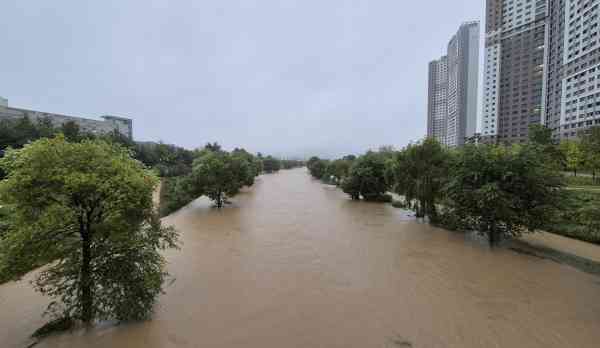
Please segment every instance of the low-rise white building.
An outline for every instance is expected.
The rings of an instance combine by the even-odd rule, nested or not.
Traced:
[[[116,131],[133,140],[132,119],[117,116],[107,115],[101,116],[101,120],[44,112],[18,108],[8,106],[7,99],[0,97],[0,120],[7,119],[17,119],[27,117],[33,121],[37,121],[38,119],[47,118],[51,120],[55,127],[59,127],[63,124],[72,121],[76,123],[82,131],[94,134],[105,134],[111,132]]]

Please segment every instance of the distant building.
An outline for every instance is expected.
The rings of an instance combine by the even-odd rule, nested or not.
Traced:
[[[480,31],[478,21],[462,23],[457,32],[448,43],[446,55],[430,63],[429,68],[428,130],[428,136],[438,139],[441,143],[451,147],[465,145],[465,140],[474,136],[477,126],[479,55],[479,39]]]
[[[484,81],[481,129],[482,141],[490,143],[518,143],[527,141],[529,125],[542,122],[543,108],[543,94],[546,10],[546,1],[536,0],[486,0],[486,24]]]
[[[447,61],[447,57],[443,56],[439,60],[435,60],[429,63],[428,114],[427,136],[435,139],[442,144],[446,144],[447,99],[448,81]]]
[[[99,135],[117,131],[130,139],[133,139],[133,123],[131,119],[116,116],[106,115],[100,117],[104,120],[97,120],[86,118],[50,113],[10,107],[9,108],[7,99],[0,97],[0,120],[5,119],[17,119],[27,117],[33,121],[43,118],[48,118],[53,122],[54,126],[59,127],[63,124],[72,121],[79,125],[81,131]]]

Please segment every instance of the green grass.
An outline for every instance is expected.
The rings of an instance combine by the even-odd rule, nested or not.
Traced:
[[[596,187],[600,189],[600,180],[598,177],[594,182],[594,178],[590,176],[567,176],[565,177],[567,184],[567,186],[582,187]]]
[[[597,244],[600,244],[600,230],[598,227],[598,221],[593,217],[600,213],[600,192],[587,190],[566,190],[561,200],[561,208],[559,213],[556,217],[555,221],[549,221],[544,229],[550,232],[561,235]]]

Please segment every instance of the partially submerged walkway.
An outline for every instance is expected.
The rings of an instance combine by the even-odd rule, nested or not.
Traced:
[[[546,232],[538,232],[536,233],[524,235],[521,240],[534,247],[550,249],[569,254],[596,262],[600,263],[600,245],[597,245],[582,241]]]

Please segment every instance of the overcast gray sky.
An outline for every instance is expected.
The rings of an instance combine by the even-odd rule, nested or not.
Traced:
[[[427,63],[445,52],[447,43],[462,21],[483,20],[485,0],[247,0],[126,0],[111,1],[59,0],[3,0],[0,9],[0,95],[9,99],[9,105],[37,110],[90,117],[111,114],[133,118],[135,140],[159,140],[190,148],[198,147],[209,141],[218,141],[228,148],[240,146],[250,150],[281,155],[305,155],[315,153],[327,156],[359,152],[382,145],[402,146],[424,136],[426,126]]]

